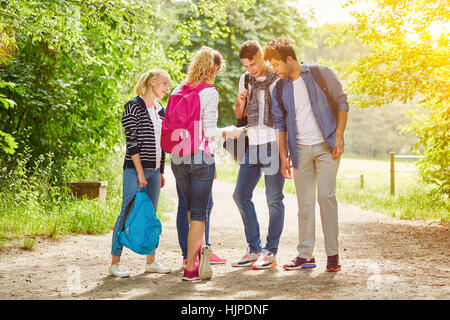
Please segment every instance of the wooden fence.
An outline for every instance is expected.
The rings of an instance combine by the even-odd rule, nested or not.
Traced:
[[[360,188],[362,189],[364,186],[364,177],[362,173],[360,176],[349,176],[337,177],[335,178],[339,180],[343,179],[360,180]]]
[[[415,155],[396,155],[395,152],[390,152],[390,193],[393,197],[395,194],[395,172],[417,172],[417,170],[415,169],[395,169],[395,159],[410,159],[414,160],[419,159],[424,157],[425,156]]]

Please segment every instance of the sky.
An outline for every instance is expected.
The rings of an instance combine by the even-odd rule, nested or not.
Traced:
[[[319,26],[325,23],[348,22],[352,20],[351,16],[348,12],[348,8],[344,9],[342,8],[342,4],[346,2],[346,0],[297,0],[297,5],[301,12],[307,12],[309,8],[313,8],[315,12],[315,16],[317,21],[310,24],[314,25]]]
[[[310,21],[310,25],[313,27],[320,26],[326,23],[349,22],[355,21],[353,17],[349,14],[351,8],[352,11],[366,11],[373,7],[373,3],[369,1],[362,1],[350,7],[342,8],[342,5],[349,0],[295,0],[295,1],[300,12],[308,13],[310,8],[313,8],[315,13],[315,21]],[[428,28],[433,38],[436,39],[444,33],[449,33],[450,27],[450,22],[438,22],[432,22]],[[411,27],[411,31],[406,35],[407,39],[416,42],[420,42],[420,38]]]

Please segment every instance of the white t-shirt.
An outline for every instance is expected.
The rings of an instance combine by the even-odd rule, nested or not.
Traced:
[[[324,140],[319,127],[313,114],[307,90],[303,80],[300,76],[297,80],[293,81],[294,96],[295,110],[296,114],[297,136],[297,144],[307,145],[311,145],[318,144],[324,142]]]
[[[162,108],[161,104],[159,103],[155,103],[156,109],[156,113],[154,108],[147,108],[150,117],[154,127],[155,141],[160,143],[161,139],[162,123],[162,121],[159,116],[158,113]],[[156,145],[156,165],[155,169],[161,168],[160,167],[162,154],[160,145]]]
[[[249,144],[254,145],[259,145],[268,143],[276,141],[276,137],[275,130],[271,128],[264,125],[264,114],[265,100],[264,98],[265,94],[264,90],[257,90],[257,100],[259,108],[259,114],[258,125],[250,127],[247,132],[249,140]],[[245,73],[240,77],[239,86],[239,93],[245,89]],[[269,87],[270,92],[271,94],[276,82],[274,81]],[[265,76],[256,78],[256,81],[263,81],[267,78]],[[248,87],[249,92],[248,99],[250,99],[251,86],[249,82]]]

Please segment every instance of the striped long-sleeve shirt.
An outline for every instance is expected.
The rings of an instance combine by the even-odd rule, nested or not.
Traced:
[[[124,106],[124,110],[122,118],[122,124],[125,130],[126,142],[126,152],[124,164],[124,168],[134,168],[134,165],[131,156],[139,153],[143,169],[144,168],[154,169],[158,167],[157,162],[157,147],[161,152],[161,159],[159,165],[161,173],[164,173],[165,153],[161,148],[160,143],[160,139],[155,139],[155,128],[142,98],[138,96],[127,102]],[[164,107],[157,113],[162,121],[164,114]]]

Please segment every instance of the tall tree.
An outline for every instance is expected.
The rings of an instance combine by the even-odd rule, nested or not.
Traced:
[[[310,40],[310,29],[307,25],[306,15],[300,14],[292,2],[285,0],[278,1],[258,0],[250,2],[245,6],[238,6],[232,2],[220,4],[220,12],[214,20],[209,12],[199,9],[198,5],[201,1],[180,2],[173,0],[168,2],[172,12],[174,21],[179,21],[178,32],[183,34],[182,38],[176,34],[166,34],[169,50],[182,46],[192,53],[204,44],[217,50],[223,55],[227,65],[225,72],[217,77],[216,84],[220,91],[219,118],[219,125],[230,125],[235,123],[235,116],[232,108],[237,98],[239,77],[245,70],[242,65],[238,55],[239,48],[244,41],[251,39],[258,40],[263,47],[273,38],[282,37],[290,38],[296,46],[298,52],[301,53],[305,42]],[[186,63],[181,71],[186,71]]]
[[[363,107],[386,104],[396,101],[406,102],[417,98],[425,112],[415,114],[412,125],[407,126],[407,130],[414,132],[418,138],[417,149],[423,148],[425,158],[418,163],[421,176],[427,182],[434,183],[442,194],[450,195],[450,100],[450,66],[448,18],[450,14],[450,7],[446,0],[375,0],[370,3],[359,0],[350,0],[347,4],[356,20],[352,28],[347,29],[342,32],[344,39],[359,38],[363,43],[371,48],[371,54],[360,59],[346,70],[350,83],[349,87],[353,94],[353,101]]]
[[[9,149],[0,145],[0,158],[3,167],[8,166],[12,171],[22,155],[30,158],[28,169],[33,168],[33,160],[45,155],[43,165],[54,163],[52,176],[59,181],[88,175],[122,139],[120,120],[124,101],[130,97],[132,87],[140,73],[155,66],[169,70],[176,78],[186,53],[183,47],[176,48],[166,54],[164,39],[157,36],[162,28],[175,28],[171,32],[185,24],[183,20],[168,26],[169,10],[159,0],[89,0],[85,1],[71,0],[0,0],[1,30],[7,30],[17,46],[13,56],[8,58],[0,67],[0,103],[9,108],[0,107],[0,135],[13,140],[17,145],[18,152],[14,157],[7,154],[14,145],[8,142]],[[198,8],[209,15],[211,21],[216,21],[216,5],[227,6],[230,2],[239,7],[249,1],[222,0],[212,4],[207,1],[198,1]],[[6,42],[2,35],[2,48]],[[190,31],[187,24],[186,32]]]

